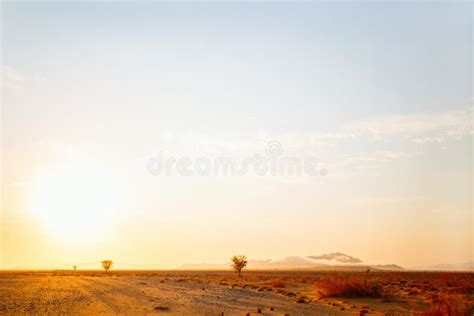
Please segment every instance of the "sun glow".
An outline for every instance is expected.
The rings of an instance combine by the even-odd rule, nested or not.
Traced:
[[[87,166],[68,165],[60,167],[50,171],[35,182],[31,202],[31,210],[37,217],[48,231],[57,237],[68,242],[80,243],[86,241],[95,241],[102,236],[109,227],[110,221],[115,210],[112,186],[113,184],[100,169]]]

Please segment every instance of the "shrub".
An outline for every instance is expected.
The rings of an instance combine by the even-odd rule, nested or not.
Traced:
[[[113,265],[113,261],[111,260],[105,260],[101,261],[102,266],[106,273],[107,273],[109,269],[111,269]]]
[[[466,303],[461,303],[453,299],[443,299],[438,302],[433,306],[422,313],[423,316],[469,316],[473,315],[474,311],[474,306],[465,304]]]
[[[367,279],[362,279],[355,277],[344,277],[334,276],[334,277],[322,280],[317,283],[318,288],[322,290],[321,294],[323,298],[328,297],[372,297],[376,298],[381,297],[383,288],[380,284],[372,282],[367,282]]]
[[[247,262],[247,257],[244,255],[239,255],[237,256],[233,256],[231,259],[231,265],[233,269],[237,272],[239,277],[241,276],[241,271],[247,266],[248,260]]]
[[[274,288],[284,288],[285,286],[285,281],[283,279],[279,278],[277,279],[275,279],[270,282],[270,285]]]

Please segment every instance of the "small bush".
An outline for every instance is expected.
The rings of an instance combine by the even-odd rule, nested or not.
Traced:
[[[153,309],[160,311],[166,311],[170,310],[170,308],[165,306],[157,306]]]
[[[339,277],[337,276],[329,279],[321,280],[317,283],[317,287],[322,290],[321,293],[323,298],[328,297],[369,297],[378,298],[382,296],[382,287],[380,284],[371,282],[369,283],[366,279],[362,279],[354,277]]]
[[[461,303],[453,299],[447,300],[445,299],[440,301],[430,308],[422,313],[423,316],[469,316],[473,315],[474,311],[474,306]]]
[[[270,285],[274,288],[284,288],[285,286],[286,285],[284,280],[280,278],[276,279],[275,279],[270,282]]]

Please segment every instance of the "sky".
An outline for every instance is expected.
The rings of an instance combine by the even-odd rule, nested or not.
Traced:
[[[287,3],[27,2],[1,2],[1,143],[0,268],[33,267],[57,268],[93,264],[105,258],[113,259],[116,267],[173,268],[185,263],[226,262],[233,254],[245,254],[252,259],[278,259],[288,256],[343,252],[367,262],[393,263],[407,267],[473,261],[472,154],[473,119],[472,46],[473,11],[471,3],[342,3]],[[260,174],[253,168],[244,171],[243,162],[265,157],[269,163],[289,158],[298,163],[315,162],[315,174],[281,172]],[[221,157],[238,164],[240,174],[215,174],[211,172]]]

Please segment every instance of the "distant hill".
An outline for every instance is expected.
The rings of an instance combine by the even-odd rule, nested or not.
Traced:
[[[402,267],[394,264],[378,264],[374,265],[370,265],[370,267],[376,269],[376,270],[380,270],[395,271],[404,270]]]
[[[441,271],[474,271],[474,261],[469,261],[467,262],[455,264],[441,264],[425,266],[420,266],[414,268],[416,269],[424,270]]]
[[[348,270],[352,271],[357,270],[365,271],[366,269],[383,270],[403,270],[403,268],[394,264],[371,264],[354,257],[338,252],[320,255],[306,256],[291,256],[276,260],[269,259],[265,260],[249,260],[247,268],[255,270]],[[203,263],[199,264],[184,264],[179,269],[194,270],[226,270],[230,269],[229,264],[210,264]]]

